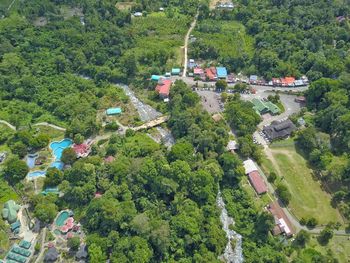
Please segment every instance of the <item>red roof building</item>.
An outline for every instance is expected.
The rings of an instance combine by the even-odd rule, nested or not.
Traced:
[[[209,67],[211,68],[207,68],[205,71],[206,77],[211,81],[212,81],[217,79],[217,75],[216,68],[214,67]]]
[[[83,144],[74,144],[72,147],[76,154],[78,158],[87,157],[89,154],[91,150],[90,145],[86,143],[81,143]]]
[[[267,208],[270,211],[274,218],[275,222],[275,226],[272,232],[275,236],[282,233],[286,234],[287,237],[291,237],[294,233],[291,222],[277,202],[272,202],[274,203],[269,204]]]
[[[258,171],[253,171],[248,174],[248,177],[251,184],[255,190],[259,195],[267,192],[267,187],[265,183],[261,177]]]
[[[202,68],[197,67],[195,68],[194,69],[194,75],[200,75],[204,73]]]
[[[284,77],[286,78],[282,78],[281,81],[282,86],[286,86],[293,85],[295,81],[295,78],[293,77]]]
[[[158,82],[158,83],[155,90],[157,91],[162,98],[166,98],[169,97],[170,91],[171,86],[172,84],[171,80],[167,79],[163,79]]]

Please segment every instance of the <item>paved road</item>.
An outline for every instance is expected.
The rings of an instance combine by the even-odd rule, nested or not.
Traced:
[[[205,86],[210,88],[214,90],[215,88],[215,82],[196,81],[191,77],[185,76],[187,77],[181,76],[172,76],[169,78],[173,81],[177,80],[181,80],[185,82],[188,86],[197,86],[198,88],[202,88]],[[283,91],[302,92],[307,90],[309,86],[293,87],[294,88],[286,87],[276,87],[270,86],[254,85],[250,85],[250,86],[258,91]],[[237,83],[228,83],[228,90],[232,89]]]
[[[197,11],[196,15],[193,22],[192,22],[190,27],[185,37],[184,50],[184,64],[183,77],[186,77],[187,73],[188,59],[188,44],[190,35],[193,29],[195,28],[199,14],[199,11]]]
[[[47,227],[43,228],[42,236],[41,245],[41,249],[39,254],[35,262],[36,263],[43,262],[42,259],[44,255],[45,249],[44,245],[45,245],[46,234],[47,228],[45,228]]]

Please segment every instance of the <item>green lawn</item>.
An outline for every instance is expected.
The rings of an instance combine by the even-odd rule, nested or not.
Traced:
[[[265,159],[263,162],[263,169],[268,172],[274,171],[279,176],[279,180],[283,182],[288,188],[292,195],[292,198],[289,205],[290,209],[299,219],[303,217],[305,218],[314,217],[318,220],[319,224],[324,224],[330,221],[337,221],[343,223],[343,221],[338,211],[330,206],[331,196],[324,191],[323,191],[319,182],[315,181],[312,175],[312,171],[308,167],[305,159],[297,153],[293,145],[287,141],[283,147],[283,142],[273,145],[270,150],[273,156],[274,160]]]

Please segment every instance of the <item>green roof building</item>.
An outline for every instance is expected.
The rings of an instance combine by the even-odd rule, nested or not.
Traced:
[[[269,112],[273,115],[276,115],[280,113],[280,110],[278,106],[269,101],[265,102],[259,99],[255,98],[252,101],[254,110],[261,115]]]
[[[171,73],[173,75],[180,75],[181,69],[179,68],[172,68]]]
[[[254,110],[260,114],[264,114],[268,112],[268,108],[267,107],[264,103],[264,102],[259,99],[254,98],[252,101],[252,102],[254,106]]]
[[[280,113],[280,110],[278,106],[273,103],[269,101],[265,103],[265,104],[269,111],[272,115],[276,115]]]
[[[16,222],[17,218],[17,212],[18,212],[20,208],[21,207],[14,202],[16,201],[10,200],[4,204],[4,209],[3,207],[2,214],[3,218],[9,222],[11,224],[15,222]]]

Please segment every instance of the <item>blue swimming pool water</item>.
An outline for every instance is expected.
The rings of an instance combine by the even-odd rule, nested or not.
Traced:
[[[57,161],[53,162],[50,166],[50,167],[54,167],[60,170],[62,170],[64,166],[63,162],[59,161]]]
[[[35,167],[35,161],[38,156],[39,155],[33,155],[29,154],[26,159],[26,162],[29,168],[31,169]]]
[[[27,176],[30,178],[41,177],[45,176],[46,172],[47,171],[32,171],[34,172],[29,172]]]
[[[63,139],[62,141],[58,142],[56,141],[51,143],[50,146],[51,149],[54,155],[56,161],[60,160],[61,159],[63,150],[71,146],[72,144],[72,140],[68,139]]]

